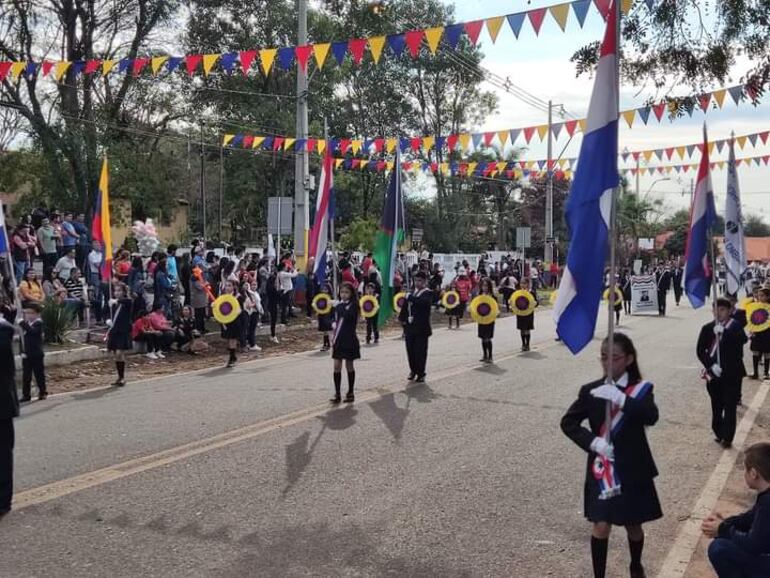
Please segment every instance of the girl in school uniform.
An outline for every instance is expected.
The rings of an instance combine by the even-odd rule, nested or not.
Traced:
[[[459,304],[454,308],[446,312],[449,318],[449,329],[452,329],[452,318],[456,319],[456,328],[459,329],[460,325],[460,321],[464,316],[469,301],[470,301],[473,288],[473,283],[468,277],[464,268],[458,269],[457,277],[450,285],[450,289],[456,291],[459,296]]]
[[[593,524],[591,546],[594,576],[600,578],[605,576],[609,535],[613,525],[626,527],[631,558],[630,572],[631,578],[643,578],[645,574],[641,561],[644,539],[642,524],[661,518],[662,513],[654,482],[658,472],[646,437],[645,428],[654,425],[658,419],[658,409],[655,403],[652,384],[642,380],[635,348],[631,340],[623,334],[615,333],[611,356],[607,340],[602,344],[601,357],[605,377],[581,387],[578,397],[561,420],[562,431],[588,454],[584,495],[585,517]],[[608,402],[612,405],[613,424],[609,437],[605,434],[606,407]],[[588,419],[588,427],[581,425]],[[611,375],[613,385],[607,382]]]
[[[242,333],[242,329],[243,315],[240,315],[230,323],[221,325],[221,334],[222,338],[227,340],[227,345],[229,353],[229,358],[226,367],[230,368],[234,367],[237,361],[237,357],[236,353]],[[243,298],[240,294],[234,282],[230,280],[226,280],[222,285],[222,290],[221,295],[232,295],[238,299],[243,313]]]
[[[113,289],[114,298],[109,301],[111,316],[107,336],[107,349],[114,354],[117,375],[117,379],[112,385],[120,387],[125,386],[125,351],[130,351],[133,347],[131,334],[132,326],[132,300],[129,296],[127,286],[122,283],[116,283]]]
[[[494,335],[495,322],[486,325],[478,324],[478,336],[481,340],[482,345],[483,357],[480,361],[487,363],[492,363],[492,342]],[[479,295],[489,295],[496,299],[496,296],[493,288],[493,284],[490,278],[486,277],[481,279],[479,286]]]
[[[530,343],[531,331],[534,330],[534,312],[528,315],[522,316],[517,316],[517,328],[520,332],[522,344],[522,351],[526,352],[530,350]],[[529,292],[535,300],[536,305],[537,303],[537,296],[530,288],[530,282],[529,278],[522,278],[520,282],[520,289]]]
[[[764,360],[764,379],[770,378],[770,329],[760,332],[751,334],[751,343],[750,348],[752,352],[753,370],[752,379],[759,379],[759,370],[760,360]],[[766,288],[762,288],[757,292],[756,301],[762,303],[766,303],[770,302],[770,289]]]
[[[326,314],[317,314],[318,331],[322,333],[323,338],[323,342],[321,350],[323,352],[329,351],[331,348],[330,336],[329,335],[333,327],[334,310],[333,310]],[[332,294],[332,290],[328,283],[322,287],[321,292],[330,295]]]
[[[345,362],[348,378],[348,391],[344,400],[346,404],[354,402],[354,394],[355,374],[354,361],[360,358],[360,346],[356,332],[356,328],[359,316],[359,306],[355,296],[355,289],[350,283],[344,282],[340,288],[340,300],[334,307],[334,333],[332,343],[333,348],[332,357],[334,361],[334,377],[335,397],[330,400],[334,404],[338,404],[342,401],[341,394],[341,374],[343,362]]]
[[[368,345],[373,341],[376,346],[379,342],[378,313],[372,317],[366,318],[366,344]],[[365,295],[374,296],[379,302],[381,298],[381,295],[375,283],[367,283],[365,289]]]

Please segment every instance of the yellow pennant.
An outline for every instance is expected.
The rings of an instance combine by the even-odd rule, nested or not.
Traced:
[[[708,145],[709,155],[713,155],[716,143],[713,141],[711,142],[709,142]]]
[[[204,54],[202,59],[203,67],[204,72],[205,76],[208,76],[221,54]]]
[[[388,161],[386,164],[386,168],[389,172],[390,171],[392,170],[394,166],[394,162],[392,161]]]
[[[719,169],[723,169],[725,165],[725,161],[720,161],[716,164],[718,164]],[[693,166],[695,166],[694,164]]]
[[[330,43],[323,43],[321,44],[315,44],[313,48],[313,52],[318,68],[322,69],[328,55],[330,48]]]
[[[296,140],[295,138],[286,138],[284,142],[284,150],[286,151],[290,150],[293,146]]]
[[[736,138],[736,141],[740,149],[743,150],[746,142],[747,140],[747,136],[740,136]]]
[[[422,141],[423,147],[425,151],[428,151],[433,147],[434,143],[434,137],[432,136],[425,136],[427,137],[423,137]]]
[[[505,18],[504,16],[489,18],[486,20],[486,24],[488,32],[493,43],[495,43]]]
[[[471,139],[471,135],[467,133],[464,133],[459,135],[458,140],[460,144],[463,151],[467,151],[469,148],[470,141]]]
[[[632,110],[623,111],[622,114],[623,117],[626,121],[630,129],[633,125],[633,123],[635,119],[636,114],[636,110],[634,109],[630,109]]]
[[[223,137],[223,145],[226,146],[232,141],[235,135],[233,134],[225,134]]]
[[[681,146],[676,148],[676,151],[680,159],[684,160],[686,151],[686,147],[685,146]]]
[[[12,64],[11,69],[11,75],[14,81],[18,79],[18,78],[25,69],[27,65],[26,61],[17,61]]]
[[[323,154],[326,148],[327,142],[323,139],[319,139],[316,144],[316,146],[318,154]]]
[[[60,80],[70,66],[72,62],[64,61],[60,61],[55,64],[54,69],[54,78],[58,81]]]
[[[277,49],[272,48],[268,49],[263,49],[259,51],[263,73],[267,76],[271,69],[277,53]]]
[[[650,161],[653,154],[653,151],[651,150],[647,150],[642,153],[646,161],[648,162]]]
[[[623,14],[628,14],[633,4],[633,0],[622,0],[621,3],[621,10]]]
[[[440,165],[440,169],[443,175],[444,174],[449,174],[449,164],[447,163],[441,163]]]
[[[425,29],[425,34],[428,46],[432,54],[436,55],[435,54],[444,31],[444,27],[436,27],[432,28]]]
[[[579,120],[578,121],[578,125],[581,131],[585,133],[585,131],[587,124],[587,120],[585,119],[581,119]]]
[[[335,159],[335,169],[339,169],[342,164],[344,161],[344,159]]]
[[[496,166],[498,172],[499,171],[501,174],[507,167],[507,162],[503,162],[505,161],[501,162],[498,162]]]
[[[386,36],[379,36],[375,37],[368,38],[369,47],[375,64],[379,62],[386,40]],[[328,53],[328,43],[326,50]]]
[[[543,141],[545,137],[547,134],[548,129],[548,125],[540,125],[536,127],[536,128],[541,141]]]
[[[360,150],[362,146],[362,144],[361,140],[352,140],[351,142],[351,146],[352,152],[355,156]]]
[[[476,162],[472,162],[468,163],[468,174],[473,174],[475,171],[478,165],[478,163]]]
[[[507,131],[499,131],[497,134],[498,138],[500,142],[501,146],[505,146],[506,143],[510,133],[506,130]]]
[[[672,115],[676,115],[679,109],[679,101],[675,99],[671,100],[668,104],[668,109],[670,114]]]
[[[669,174],[672,172],[673,168],[674,167],[668,166],[665,170],[666,173]]]
[[[564,171],[564,174],[567,179],[570,179],[572,176],[572,170],[570,169],[568,169]]]
[[[386,142],[386,149],[388,153],[392,153],[395,149],[397,145],[397,139],[393,138],[389,138]]]
[[[556,21],[562,30],[565,31],[570,7],[570,3],[565,3],[563,4],[558,4],[554,6],[550,7],[550,12],[553,17]]]
[[[726,93],[726,89],[720,89],[720,90],[713,92],[713,96],[717,103],[720,109],[724,106],[723,105]]]
[[[265,139],[265,137],[257,136],[258,137],[254,137],[252,144],[252,149],[257,149],[261,146]]]
[[[113,69],[117,62],[116,60],[104,60],[102,63],[102,75],[105,76],[110,73],[112,69]]]
[[[366,169],[368,165],[368,161],[362,160],[358,168],[362,171]]]
[[[157,75],[162,66],[165,64],[169,57],[167,56],[162,56],[158,57],[153,57],[151,60],[151,68],[153,75]]]

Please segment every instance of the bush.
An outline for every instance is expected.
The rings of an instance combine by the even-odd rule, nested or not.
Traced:
[[[41,315],[41,319],[43,324],[44,338],[47,343],[63,343],[71,329],[73,324],[75,313],[72,309],[48,297],[45,302]]]

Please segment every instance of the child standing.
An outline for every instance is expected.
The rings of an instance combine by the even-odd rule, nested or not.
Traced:
[[[759,379],[759,370],[760,360],[764,360],[764,379],[770,378],[770,329],[760,332],[751,334],[751,344],[750,348],[752,352],[753,362],[753,370],[752,379]],[[761,303],[768,303],[770,300],[770,290],[763,288],[757,292],[757,301]]]
[[[24,320],[20,323],[24,337],[24,349],[22,359],[23,370],[22,397],[20,401],[25,402],[31,401],[31,385],[33,373],[38,389],[38,400],[44,400],[47,396],[44,362],[43,339],[43,325],[40,316],[43,307],[37,302],[28,302],[24,308]]]
[[[452,329],[452,319],[456,318],[456,328],[459,329],[460,321],[464,316],[468,301],[470,300],[473,287],[472,281],[467,277],[465,269],[459,268],[456,278],[449,287],[459,294],[459,303],[455,308],[447,311],[449,318],[449,329]]]
[[[373,336],[373,341],[376,346],[379,342],[378,313],[371,317],[366,317],[366,342],[368,346],[371,342]],[[377,286],[373,283],[367,283],[365,290],[365,295],[374,296],[379,302],[380,296],[377,290]]]
[[[534,312],[527,315],[521,316],[517,316],[517,328],[520,332],[523,352],[530,351],[530,345],[531,331],[534,330]],[[529,292],[537,305],[537,298],[534,292],[530,290],[530,278],[522,278],[520,284],[521,290]]]
[[[227,340],[227,345],[229,353],[229,357],[226,367],[230,368],[234,367],[237,361],[237,357],[236,353],[242,331],[242,315],[239,315],[235,320],[228,324],[221,325],[221,337]],[[221,295],[231,295],[237,298],[239,297],[235,284],[232,280],[227,280],[223,283]],[[242,299],[239,301],[243,307]]]
[[[616,333],[611,354],[607,340],[602,344],[601,355],[604,377],[581,388],[578,397],[561,420],[562,431],[588,454],[584,492],[585,517],[592,523],[591,551],[595,578],[605,578],[609,535],[613,525],[625,526],[631,555],[630,574],[632,578],[643,578],[645,574],[641,561],[644,539],[642,524],[663,517],[653,478],[659,475],[646,437],[645,428],[656,424],[659,414],[654,399],[652,384],[642,380],[633,343],[626,335]],[[608,436],[605,429],[607,402],[612,405],[613,426]],[[581,425],[586,419],[589,423],[589,429]]]
[[[322,333],[323,338],[323,342],[321,350],[323,352],[329,351],[331,348],[331,344],[329,334],[332,330],[334,312],[333,310],[326,314],[320,313],[317,314],[318,331]],[[325,284],[321,292],[331,296],[332,290],[328,284]]]
[[[248,351],[261,351],[261,347],[256,342],[256,332],[259,321],[263,313],[261,299],[257,290],[257,285],[256,280],[245,280],[242,284],[242,288],[243,304],[245,315],[243,323],[243,328],[245,332],[245,343],[248,347]]]
[[[118,378],[112,385],[120,387],[125,386],[125,351],[132,349],[131,329],[132,325],[132,300],[129,296],[127,287],[122,282],[114,285],[114,297],[109,303],[111,314],[107,336],[108,351],[114,352],[116,369]]]
[[[341,401],[341,372],[344,360],[348,377],[348,391],[344,400],[346,404],[354,402],[354,394],[355,374],[354,361],[360,358],[360,347],[356,332],[356,327],[359,315],[359,307],[355,297],[355,289],[350,283],[344,282],[340,289],[340,302],[335,305],[334,314],[335,315],[332,357],[334,361],[334,376],[335,397],[330,401],[338,405]]]
[[[753,578],[761,578],[770,575],[770,443],[755,443],[744,452],[745,479],[747,486],[758,493],[755,505],[745,513],[725,519],[721,514],[715,512],[703,521],[702,530],[705,536],[715,539],[708,548],[709,560],[720,578],[738,577]]]
[[[495,321],[487,325],[478,324],[478,336],[481,340],[482,345],[483,357],[480,361],[487,363],[493,363],[492,352],[492,342],[494,335]],[[479,295],[489,295],[496,299],[491,279],[486,277],[481,280],[479,287]]]

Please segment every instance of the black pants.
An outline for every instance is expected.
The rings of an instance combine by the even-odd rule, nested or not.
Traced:
[[[256,330],[260,317],[259,313],[255,311],[249,314],[248,315],[248,322],[249,323],[245,324],[247,329],[246,334],[246,341],[251,348],[256,344]]]
[[[53,270],[59,258],[58,253],[45,253],[42,258],[43,266],[43,278],[48,279],[52,270]]]
[[[667,291],[658,290],[658,306],[660,315],[665,316],[666,312]]]
[[[275,337],[276,333],[276,326],[278,314],[278,304],[277,299],[270,299],[268,302],[268,309],[270,320],[270,325],[271,337]]]
[[[740,389],[742,380],[733,378],[729,380],[724,378],[714,379],[708,382],[707,389],[711,399],[712,415],[712,430],[717,439],[732,443],[734,437],[737,423],[737,393]]]
[[[22,384],[22,389],[23,397],[27,398],[31,396],[31,385],[33,373],[39,394],[43,394],[47,393],[44,366],[44,356],[40,355],[31,358],[27,357],[22,360],[23,375]]]
[[[194,308],[195,328],[203,335],[205,332],[206,308],[205,307],[201,308]]]
[[[428,336],[420,335],[411,335],[407,332],[405,339],[410,371],[418,377],[424,376],[426,372],[426,365],[428,350]]]
[[[674,293],[676,306],[677,304],[679,306],[682,295],[682,288],[680,287],[676,287],[675,285],[674,289]]]
[[[11,506],[13,490],[13,451],[15,438],[13,420],[10,418],[0,420],[0,511],[7,511]]]
[[[366,319],[366,341],[368,344],[371,340],[373,335],[375,341],[379,341],[379,330],[377,325],[378,321],[377,314],[374,317]]]
[[[280,312],[281,324],[287,324],[288,320],[290,306],[291,300],[291,292],[287,291],[285,292],[281,292],[279,297],[280,305]]]

